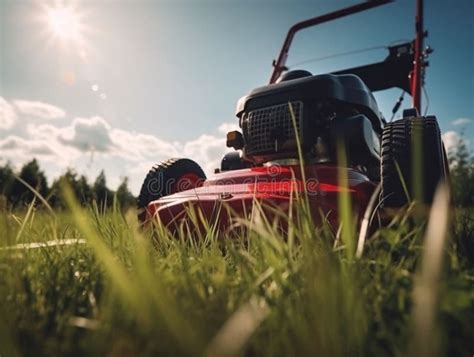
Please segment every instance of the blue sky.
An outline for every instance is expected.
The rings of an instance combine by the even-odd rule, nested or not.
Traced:
[[[38,158],[51,179],[71,167],[93,179],[104,168],[112,187],[124,176],[128,176],[135,194],[147,170],[155,162],[174,156],[185,156],[195,159],[209,172],[218,165],[219,159],[226,150],[224,141],[225,133],[236,121],[234,110],[237,99],[255,86],[266,84],[271,73],[271,62],[279,50],[288,28],[295,22],[352,4],[358,1],[229,1],[61,1],[0,1],[0,160],[9,160],[17,167],[34,156]],[[455,146],[461,130],[472,144],[474,137],[474,23],[473,1],[469,0],[447,1],[426,1],[426,28],[430,31],[427,43],[434,48],[426,78],[426,87],[430,104],[427,113],[437,115],[448,146]],[[303,32],[296,36],[288,64],[362,48],[388,45],[402,39],[413,39],[414,0],[400,0],[394,3]],[[300,66],[316,74],[379,60],[385,58],[386,50],[381,49]],[[60,30],[72,33],[58,34],[51,19],[51,10],[69,8],[75,27],[60,23]],[[381,111],[388,117],[400,91],[393,90],[377,94]],[[404,106],[410,106],[410,98],[406,96]]]

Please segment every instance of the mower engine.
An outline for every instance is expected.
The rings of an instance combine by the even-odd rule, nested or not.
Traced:
[[[313,75],[309,72],[301,70],[286,72],[276,83],[255,89],[238,101],[236,114],[243,133],[235,131],[227,133],[227,146],[242,151],[242,160],[253,165],[259,165],[284,159],[298,159],[298,142],[301,146],[305,162],[309,164],[315,163],[336,162],[338,145],[345,150],[349,164],[367,167],[378,167],[374,172],[375,176],[379,170],[380,148],[379,138],[382,131],[383,119],[380,115],[375,99],[364,83],[355,75]]]

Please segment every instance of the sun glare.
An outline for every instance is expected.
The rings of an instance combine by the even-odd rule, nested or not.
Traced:
[[[47,14],[47,21],[51,31],[58,37],[65,40],[68,39],[77,39],[80,37],[81,27],[78,14],[71,8],[63,7],[55,8],[48,9]]]

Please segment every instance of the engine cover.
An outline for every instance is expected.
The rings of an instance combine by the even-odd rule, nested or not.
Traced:
[[[359,77],[350,74],[340,75],[325,74],[287,80],[255,89],[238,101],[236,112],[243,133],[245,146],[244,151],[246,157],[257,162],[262,162],[280,157],[297,157],[296,142],[297,134],[304,149],[313,146],[318,138],[326,129],[321,121],[321,103],[330,102],[336,107],[344,107],[351,108],[367,117],[376,135],[380,134],[383,124],[376,101],[371,92]]]

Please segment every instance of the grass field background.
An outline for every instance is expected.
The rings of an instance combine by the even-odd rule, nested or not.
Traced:
[[[355,256],[356,232],[352,230],[339,240],[329,227],[314,227],[302,201],[298,203],[299,217],[285,234],[256,211],[251,220],[243,222],[243,232],[222,238],[210,226],[198,240],[186,233],[174,238],[161,228],[140,230],[133,210],[123,215],[117,206],[104,211],[95,206],[81,208],[69,194],[69,210],[53,212],[33,204],[27,210],[2,212],[0,216],[0,350],[1,356],[90,354],[97,355],[316,355],[472,355],[474,347],[474,214],[469,208],[452,212],[446,202],[446,197],[439,194],[429,216],[414,215],[414,206],[396,215],[387,227],[379,229],[367,241],[361,258]],[[77,239],[73,244],[25,249],[22,243]]]
[[[54,195],[45,198],[29,184],[33,199],[27,206],[0,204],[0,356],[104,355],[113,356],[174,355],[205,356],[355,355],[472,356],[474,349],[474,223],[473,195],[474,160],[464,145],[451,160],[450,190],[441,184],[430,208],[414,202],[384,219],[384,224],[371,230],[363,244],[348,192],[343,189],[338,198],[339,231],[325,223],[315,227],[306,194],[293,196],[285,230],[277,222],[266,217],[259,203],[255,202],[250,217],[237,219],[235,229],[228,233],[219,232],[213,223],[202,221],[196,212],[190,212],[192,223],[203,228],[197,232],[184,228],[174,236],[160,224],[139,227],[135,209],[123,209],[116,192],[113,204],[78,201],[77,189],[70,184],[75,176],[66,174],[56,185],[62,204],[52,209],[49,202]],[[342,169],[338,185],[347,187],[347,178]]]

